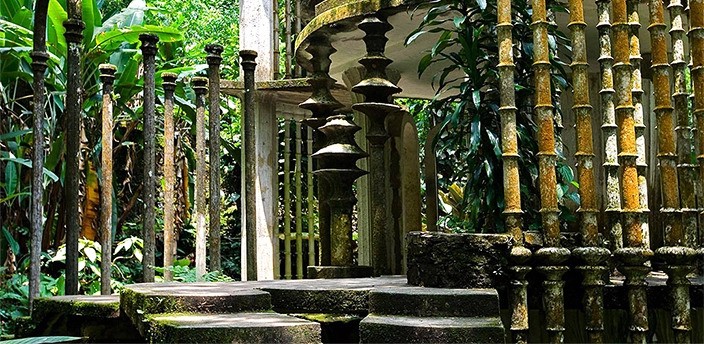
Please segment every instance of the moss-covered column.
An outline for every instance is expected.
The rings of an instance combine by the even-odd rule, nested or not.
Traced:
[[[326,160],[325,168],[316,170],[316,174],[323,178],[330,188],[331,192],[328,202],[330,207],[331,225],[331,265],[336,266],[353,266],[352,212],[356,199],[352,187],[354,180],[367,173],[356,167],[356,161],[367,155],[356,145],[353,134],[361,129],[353,123],[344,115],[329,116],[327,123],[318,129],[326,135],[327,145],[313,154],[314,158]]]
[[[564,319],[563,274],[569,269],[561,264],[569,257],[570,252],[565,248],[560,247],[560,227],[558,215],[559,211],[558,206],[556,186],[556,173],[555,168],[556,160],[552,97],[550,75],[548,32],[549,23],[546,19],[546,5],[545,0],[532,0],[532,7],[533,11],[532,20],[534,51],[533,68],[535,75],[535,92],[536,96],[534,112],[538,123],[538,141],[539,177],[543,234],[545,246],[537,251],[535,255],[539,265],[537,269],[544,277],[543,286],[543,300],[546,316],[546,329],[551,343],[563,343]]]
[[[242,231],[246,248],[246,260],[244,263],[246,267],[246,280],[251,281],[258,280],[257,242],[256,183],[257,178],[256,161],[256,146],[255,96],[256,89],[255,80],[255,75],[257,52],[252,50],[240,50],[241,65],[243,70],[244,90],[244,111],[243,120],[244,142],[243,146],[245,159],[244,164],[244,192],[245,198],[244,221],[245,225]]]
[[[640,50],[640,45],[639,30],[641,26],[638,9],[639,5],[639,0],[627,0],[628,21],[630,30],[630,54],[629,59],[632,67],[631,76],[631,82],[632,100],[634,108],[635,133],[637,157],[636,162],[638,177],[638,184],[640,209],[641,213],[640,217],[641,229],[643,236],[643,241],[645,245],[649,245],[649,226],[648,215],[649,211],[648,202],[647,169],[647,158],[645,136],[646,127],[642,99],[643,91],[642,87],[641,64],[642,58]]]
[[[68,8],[73,8],[74,14],[63,24],[66,30],[65,36],[68,47],[68,52],[66,61],[67,87],[65,106],[65,123],[66,161],[64,187],[64,201],[66,212],[66,278],[65,291],[66,295],[72,295],[77,293],[79,288],[78,269],[80,224],[79,201],[80,185],[79,181],[81,173],[79,172],[82,110],[81,43],[83,39],[83,30],[85,26],[81,18],[81,14],[75,9],[75,5],[69,4]]]
[[[620,220],[621,204],[619,176],[618,147],[616,116],[615,112],[613,80],[613,59],[611,51],[611,33],[610,0],[596,0],[599,21],[597,27],[599,34],[599,41],[600,53],[599,57],[601,82],[600,98],[602,123],[601,127],[604,144],[604,163],[606,190],[604,197],[604,210],[607,230],[611,251],[623,247],[622,228]]]
[[[696,195],[697,181],[696,177],[697,167],[692,160],[693,133],[690,122],[689,109],[689,94],[687,88],[687,80],[686,73],[687,63],[685,59],[684,37],[685,31],[684,24],[685,20],[684,7],[681,0],[670,0],[668,7],[670,15],[670,29],[672,58],[671,65],[673,70],[674,84],[673,96],[674,116],[677,124],[675,129],[676,139],[678,181],[680,197],[680,208],[682,212],[682,225],[686,240],[693,245],[697,231],[697,212]]]
[[[700,174],[699,178],[700,188],[704,186],[704,0],[690,0],[690,30],[689,35],[692,60],[692,81],[694,92],[694,115],[697,121],[698,153],[697,157],[700,167]],[[700,222],[699,231],[699,240],[700,254],[704,255],[704,231]]]
[[[309,45],[305,50],[313,56],[310,60],[312,68],[312,74],[308,81],[313,91],[311,97],[298,106],[311,111],[311,117],[304,120],[305,124],[313,130],[313,150],[317,151],[325,146],[325,135],[318,129],[326,123],[326,119],[334,114],[335,110],[344,107],[330,94],[330,87],[334,84],[334,80],[328,75],[331,62],[330,56],[336,52],[330,43],[328,34],[321,33],[308,38]],[[326,183],[322,183],[317,179],[319,215],[319,265],[324,266],[331,265],[330,236],[330,211],[328,203],[329,191]],[[317,165],[318,170],[325,168],[325,162],[318,159]]]
[[[113,161],[112,157],[113,151],[113,83],[115,79],[116,66],[107,64],[103,64],[99,66],[102,88],[102,118],[101,163],[102,180],[100,202],[101,206],[100,221],[101,267],[101,295],[111,295],[112,236],[112,219],[113,215],[112,208],[113,184]]]
[[[389,137],[385,124],[387,116],[400,110],[399,106],[393,105],[390,98],[393,94],[399,93],[401,89],[388,80],[386,73],[387,66],[393,62],[384,55],[386,43],[389,39],[384,35],[393,28],[385,18],[373,16],[364,19],[358,26],[365,34],[364,41],[366,45],[367,53],[359,62],[365,67],[365,75],[363,80],[351,89],[365,97],[365,102],[353,105],[353,109],[366,115],[369,119],[369,126],[366,136],[369,141],[369,167],[370,171],[369,182],[371,190],[371,219],[370,224],[372,252],[371,262],[376,275],[391,274],[393,268],[390,241],[392,236],[387,227],[387,173],[384,147]]]
[[[592,108],[589,97],[588,67],[585,31],[587,26],[585,22],[583,4],[581,0],[571,0],[569,4],[570,12],[570,22],[568,26],[571,32],[571,39],[573,52],[571,65],[574,103],[572,111],[576,119],[577,149],[575,156],[577,160],[578,179],[580,184],[579,191],[581,202],[578,212],[580,216],[580,229],[583,247],[576,248],[573,253],[580,264],[575,268],[582,273],[584,290],[584,310],[587,317],[586,329],[590,343],[603,343],[604,318],[603,297],[603,282],[600,278],[607,269],[603,264],[610,254],[608,250],[599,246],[598,239],[598,232],[596,190],[593,162],[594,154],[593,147]]]
[[[516,126],[515,86],[514,78],[515,68],[513,54],[513,47],[511,15],[511,0],[498,0],[498,16],[497,29],[499,45],[500,109],[502,137],[501,141],[502,147],[503,170],[504,178],[503,182],[505,205],[504,214],[506,221],[507,232],[512,236],[516,245],[511,252],[511,265],[509,269],[511,276],[510,300],[512,341],[518,343],[528,343],[528,326],[527,283],[526,275],[532,268],[526,265],[531,255],[531,251],[523,247],[523,233],[521,219],[522,211],[521,207],[520,184],[518,165],[517,131]]]
[[[220,170],[220,121],[221,117],[220,104],[220,66],[222,59],[221,55],[224,49],[221,45],[214,44],[210,44],[206,46],[208,68],[209,90],[208,94],[209,98],[209,173],[209,232],[208,240],[209,246],[209,267],[210,271],[221,271],[221,247],[220,224],[221,205],[220,198],[221,183]]]
[[[631,30],[628,21],[626,0],[615,0],[613,4],[614,32],[614,59],[616,113],[618,122],[620,155],[622,170],[621,176],[622,190],[624,231],[625,247],[615,251],[615,255],[620,263],[619,269],[626,277],[625,284],[628,290],[631,341],[637,343],[645,342],[645,335],[648,329],[646,287],[645,277],[650,269],[645,264],[653,254],[645,244],[641,224],[641,208],[638,184],[636,133],[635,127],[634,110],[632,99],[632,71],[630,59],[629,39],[631,35]]]
[[[670,76],[670,66],[668,62],[668,54],[666,42],[666,30],[667,26],[664,22],[664,8],[661,0],[651,0],[649,4],[650,10],[650,24],[649,28],[651,36],[653,77],[655,109],[658,125],[658,154],[660,169],[662,196],[662,206],[660,210],[665,238],[665,246],[658,249],[655,254],[668,264],[664,269],[668,275],[668,283],[673,304],[672,309],[672,326],[675,336],[675,340],[679,343],[690,343],[691,322],[689,298],[689,281],[685,276],[694,268],[691,264],[695,254],[693,249],[686,247],[688,243],[682,223],[682,213],[680,209],[680,194],[678,186],[677,159],[675,134],[675,121],[671,99]]]
[[[196,97],[196,162],[195,185],[195,202],[196,256],[196,277],[199,281],[206,272],[206,247],[207,243],[206,214],[206,195],[208,179],[206,175],[207,163],[206,158],[205,135],[205,96],[208,91],[208,79],[203,77],[194,77],[192,81]]]
[[[143,224],[144,247],[143,260],[143,282],[154,282],[155,250],[155,205],[156,175],[155,134],[156,130],[155,123],[155,79],[157,44],[159,40],[158,36],[154,34],[140,34],[141,48],[143,56],[144,71],[143,120],[144,143],[143,156],[143,201],[144,205]]]
[[[32,164],[33,162],[30,220],[31,231],[30,248],[29,285],[29,311],[33,311],[34,299],[40,295],[39,291],[42,247],[41,243],[43,234],[44,218],[43,208],[44,176],[43,170],[45,153],[44,149],[45,141],[44,134],[45,104],[46,100],[44,75],[47,68],[48,53],[46,51],[46,32],[48,5],[48,0],[38,0],[35,7],[34,20],[33,49],[31,53],[32,62],[31,66],[33,73],[33,111],[33,147]],[[0,227],[3,221],[0,217]],[[0,168],[4,166],[0,163]]]
[[[163,257],[164,275],[164,281],[171,281],[173,278],[173,271],[168,268],[172,267],[177,252],[176,233],[176,207],[175,187],[176,183],[175,160],[175,135],[174,112],[174,94],[176,86],[177,74],[173,73],[163,73],[162,76],[163,81],[162,86],[164,90],[164,159],[163,167],[164,179],[164,247]]]

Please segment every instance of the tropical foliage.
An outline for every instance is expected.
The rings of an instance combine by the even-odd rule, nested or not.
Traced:
[[[176,92],[177,168],[177,226],[181,230],[178,257],[187,257],[194,248],[190,216],[193,194],[194,148],[194,91],[188,86],[191,76],[205,73],[205,43],[217,42],[227,46],[223,68],[227,78],[237,75],[236,56],[237,40],[232,38],[232,31],[212,29],[224,25],[237,27],[236,6],[205,11],[198,1],[177,2],[183,11],[170,11],[173,2],[155,2],[147,4],[144,0],[82,0],[83,18],[86,25],[82,47],[83,90],[81,161],[81,255],[80,270],[81,292],[91,294],[99,290],[100,245],[96,242],[98,234],[99,190],[107,186],[113,190],[113,223],[112,234],[114,239],[113,290],[118,291],[124,283],[137,282],[141,273],[141,213],[134,209],[141,209],[142,149],[142,61],[138,38],[140,33],[156,33],[160,39],[157,61],[157,85],[161,84],[161,73],[174,72],[180,76]],[[9,319],[26,313],[28,251],[32,145],[34,138],[32,131],[32,75],[30,54],[33,42],[33,0],[3,0],[0,9],[0,260],[3,267],[0,274],[2,305],[0,334]],[[44,205],[45,224],[42,244],[45,260],[42,269],[42,296],[63,294],[64,212],[62,198],[65,173],[64,106],[66,91],[66,46],[63,23],[67,18],[65,0],[49,0],[47,32],[48,68],[46,75],[46,92],[44,131],[46,142]],[[103,62],[118,66],[115,83],[114,150],[114,185],[103,185],[100,161],[101,93],[98,67]],[[239,173],[239,152],[236,144],[239,125],[237,102],[224,97],[222,104],[223,118],[224,179]],[[239,183],[227,188],[223,208],[233,208],[238,198]],[[225,261],[223,265],[229,274],[238,271],[239,263]],[[238,244],[223,238],[223,249],[238,250]],[[221,272],[211,272],[210,279],[225,279]],[[157,104],[163,100],[163,91],[157,86]],[[205,39],[208,29],[221,34]],[[191,18],[190,11],[206,14],[198,18]],[[179,270],[189,269],[182,258]],[[188,276],[188,271],[176,272],[178,276]],[[235,212],[225,212],[229,217],[238,217]],[[158,144],[164,144],[159,132]],[[240,257],[233,253],[223,257]],[[157,231],[163,223],[157,222]],[[157,235],[159,246],[162,237]],[[157,113],[162,111],[159,103]]]
[[[420,59],[417,75],[427,74],[431,65],[440,71],[432,76],[436,95],[424,108],[425,116],[420,116],[419,128],[430,128],[429,123],[438,123],[443,129],[432,144],[436,146],[440,189],[448,190],[439,194],[446,215],[441,221],[446,228],[459,231],[503,231],[502,213],[504,207],[502,161],[501,156],[498,81],[498,43],[496,31],[496,0],[444,0],[433,4],[424,16],[419,27],[408,36],[405,44],[412,44],[418,37],[429,35],[436,37],[435,45]],[[517,116],[522,201],[526,204],[534,204],[539,194],[537,184],[537,144],[535,139],[537,128],[532,116],[532,55],[533,43],[530,6],[527,0],[516,0],[513,5],[516,76],[516,96],[519,110]],[[569,49],[569,40],[553,25],[549,33],[552,69],[553,89],[568,87],[562,62],[557,58],[560,52]],[[578,196],[570,186],[575,185],[572,169],[560,161],[558,177],[561,207],[564,217],[569,218],[571,214],[566,206],[569,202],[579,202]],[[539,224],[539,215],[534,212],[526,215],[526,225],[536,228]],[[558,0],[549,0],[548,5],[553,13],[567,11]],[[559,97],[553,97],[556,104]]]

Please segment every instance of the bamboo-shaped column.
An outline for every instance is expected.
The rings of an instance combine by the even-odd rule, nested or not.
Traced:
[[[650,24],[649,28],[651,37],[653,78],[655,107],[658,125],[658,153],[662,195],[662,206],[659,211],[663,218],[665,241],[665,246],[658,249],[655,253],[668,264],[665,269],[668,275],[668,284],[673,302],[672,313],[672,326],[675,336],[675,340],[679,343],[689,343],[691,326],[689,295],[689,280],[685,277],[692,269],[691,262],[696,252],[692,248],[684,247],[687,243],[682,221],[682,213],[680,209],[680,193],[678,179],[677,160],[675,132],[675,119],[671,99],[670,76],[670,65],[668,61],[668,52],[666,44],[666,30],[667,26],[664,22],[664,8],[661,0],[650,0]]]
[[[220,66],[222,59],[221,55],[224,49],[221,45],[213,44],[208,44],[205,49],[207,53],[209,88],[209,182],[209,234],[208,238],[209,242],[209,267],[210,271],[221,271],[221,253],[220,210],[221,206],[220,197],[221,181],[220,172]]]
[[[295,136],[294,140],[295,144],[295,168],[294,177],[296,201],[295,205],[296,231],[296,271],[298,280],[303,278],[303,262],[302,219],[302,169],[301,171],[302,164],[301,160],[302,156],[302,140],[301,121],[295,121]]]
[[[623,247],[622,228],[620,220],[621,204],[619,176],[618,147],[616,116],[614,100],[613,73],[612,69],[613,59],[611,52],[611,37],[610,0],[596,0],[597,12],[599,19],[597,26],[599,33],[600,56],[599,56],[601,83],[600,97],[602,124],[601,128],[604,139],[604,165],[606,184],[606,188],[604,204],[604,210],[606,217],[606,227],[608,231],[611,251]]]
[[[313,131],[311,127],[307,127],[307,150],[306,148],[307,156],[307,181],[306,185],[307,191],[307,222],[308,244],[308,266],[315,266],[315,241],[314,218],[314,204],[313,181],[313,161],[312,157],[313,151]]]
[[[671,64],[674,76],[674,90],[673,94],[674,110],[674,116],[677,122],[675,130],[677,137],[676,149],[677,155],[678,182],[680,194],[682,217],[682,223],[685,239],[692,246],[697,232],[697,216],[698,212],[696,200],[697,178],[697,167],[692,160],[693,134],[689,116],[689,97],[686,73],[687,63],[685,56],[684,38],[685,30],[684,25],[685,19],[684,8],[681,0],[670,0],[668,7],[670,15],[670,29],[672,57]]]
[[[68,47],[67,64],[67,87],[65,117],[66,167],[64,186],[64,201],[66,212],[66,278],[65,291],[66,295],[72,295],[77,293],[79,288],[78,269],[79,247],[78,243],[80,231],[79,196],[80,185],[79,180],[81,174],[79,170],[82,112],[82,98],[81,56],[84,25],[80,13],[73,13],[64,24],[66,30],[65,36]],[[76,5],[69,4],[68,8],[75,10]]]
[[[175,135],[174,112],[174,94],[176,86],[177,74],[173,73],[163,73],[162,76],[163,81],[162,85],[164,90],[164,162],[163,166],[164,180],[164,249],[163,263],[164,269],[164,281],[172,281],[174,272],[170,269],[173,265],[177,251],[176,234],[176,204],[175,187],[176,183],[175,160]]]
[[[309,270],[309,274],[319,278],[360,277],[369,276],[372,272],[371,267],[359,266],[354,265],[352,231],[352,211],[357,200],[353,190],[354,180],[367,173],[356,166],[356,161],[367,156],[357,145],[353,134],[362,129],[344,115],[336,115],[328,118],[327,123],[318,129],[326,135],[326,146],[322,148],[313,154],[314,158],[325,160],[325,168],[316,170],[316,175],[320,176],[328,186],[331,193],[328,202],[330,207],[331,229],[331,262],[332,266]]]
[[[43,235],[44,217],[43,207],[44,175],[43,170],[45,153],[44,148],[45,143],[44,130],[45,108],[46,99],[44,74],[47,68],[48,53],[46,51],[46,32],[48,5],[48,0],[38,0],[35,7],[34,18],[34,24],[35,32],[33,38],[33,49],[31,53],[32,61],[31,67],[33,72],[33,136],[34,136],[32,161],[33,165],[32,176],[31,207],[30,221],[31,225],[29,280],[29,307],[30,315],[33,311],[33,306],[35,298],[40,296],[39,288],[40,284],[41,256],[42,249],[41,244]],[[0,219],[0,226],[2,226],[2,219]]]
[[[638,9],[639,0],[627,0],[627,5],[628,19],[630,30],[630,55],[629,59],[632,67],[631,81],[632,95],[634,110],[635,131],[637,158],[636,162],[638,174],[638,180],[639,198],[641,214],[640,220],[642,229],[644,243],[649,246],[649,232],[648,215],[649,211],[648,202],[647,177],[647,158],[645,136],[646,129],[642,99],[643,91],[642,87],[641,66],[641,59],[639,31],[641,26]]]
[[[568,249],[560,247],[560,227],[558,215],[559,211],[557,198],[555,165],[557,157],[555,150],[555,140],[553,122],[553,111],[550,72],[548,29],[549,23],[546,19],[546,5],[545,0],[532,0],[532,7],[533,11],[532,22],[534,49],[533,67],[535,75],[535,92],[536,96],[534,109],[538,124],[539,172],[542,224],[545,247],[538,250],[535,255],[538,260],[537,270],[545,276],[544,285],[543,300],[546,316],[546,329],[551,343],[559,343],[563,342],[564,320],[564,304],[562,275],[569,269],[561,264],[568,258],[570,253]]]
[[[311,111],[311,117],[303,121],[305,124],[314,130],[313,139],[313,150],[317,151],[325,145],[325,135],[317,129],[326,123],[326,118],[332,115],[337,110],[343,107],[330,93],[330,87],[334,84],[334,80],[328,75],[331,62],[330,57],[336,51],[330,43],[328,34],[320,33],[309,38],[309,45],[305,50],[313,56],[310,60],[313,69],[312,74],[308,82],[312,87],[312,96],[298,106]],[[319,266],[331,266],[330,237],[330,212],[327,200],[329,192],[326,183],[317,182],[318,191],[319,233]],[[324,161],[317,161],[317,169],[325,168]]]
[[[101,259],[101,295],[111,295],[111,284],[112,242],[111,238],[112,230],[113,162],[112,156],[113,146],[113,83],[115,79],[116,66],[108,64],[101,64],[99,67],[102,86],[102,129],[101,152],[101,169],[102,173],[100,225]]]
[[[514,239],[516,245],[511,252],[511,306],[511,329],[513,343],[528,343],[528,315],[526,274],[532,269],[525,264],[531,256],[531,251],[523,247],[523,234],[521,220],[522,211],[521,207],[520,184],[518,164],[517,132],[516,124],[515,87],[514,77],[515,69],[513,54],[513,46],[511,16],[511,0],[498,0],[498,17],[497,30],[499,42],[499,62],[498,66],[500,81],[500,109],[502,137],[502,153],[503,163],[505,208],[503,213],[505,217],[507,231]]]
[[[194,77],[192,81],[194,90],[196,95],[196,159],[195,194],[196,238],[196,278],[199,280],[206,272],[206,191],[208,181],[206,175],[206,169],[205,124],[205,96],[208,90],[208,79],[201,77]]]
[[[246,280],[251,281],[258,280],[257,248],[256,197],[255,181],[256,179],[256,157],[255,153],[256,145],[255,135],[256,131],[255,110],[255,94],[256,90],[255,79],[256,60],[257,55],[256,51],[250,50],[241,50],[240,54],[243,73],[244,85],[244,113],[243,118],[244,140],[244,160],[245,180],[250,182],[245,182],[244,190],[245,198],[245,225],[242,232],[246,246]]]
[[[615,254],[620,263],[619,269],[626,277],[625,285],[628,289],[631,341],[637,343],[645,342],[645,335],[648,329],[646,287],[645,277],[650,270],[645,264],[653,254],[644,244],[643,231],[641,225],[641,207],[638,183],[636,135],[631,83],[632,77],[632,71],[630,61],[629,40],[631,33],[628,21],[626,0],[613,0],[614,55],[615,61],[614,67],[615,96],[619,135],[618,134],[622,171],[621,178],[622,190],[625,248],[616,250]]]
[[[283,123],[284,125],[284,173],[284,223],[284,252],[285,256],[284,261],[284,279],[292,279],[291,238],[291,212],[290,205],[291,201],[290,176],[290,165],[291,147],[290,143],[291,139],[291,123],[289,119],[284,119]]]
[[[399,111],[400,107],[391,103],[389,98],[394,94],[399,93],[401,89],[388,80],[386,74],[386,68],[392,61],[383,54],[388,40],[384,35],[393,28],[386,20],[378,17],[372,16],[364,19],[358,26],[365,34],[364,40],[366,45],[367,53],[359,62],[365,67],[365,78],[351,89],[355,92],[361,94],[365,97],[364,103],[353,104],[353,109],[365,114],[369,120],[369,126],[366,136],[369,142],[369,176],[371,212],[371,219],[370,223],[372,254],[371,261],[376,275],[390,274],[392,270],[389,242],[390,234],[387,229],[387,173],[384,148],[389,136],[385,126],[386,117]]]
[[[144,247],[143,260],[143,282],[154,282],[155,250],[155,196],[156,184],[155,151],[155,77],[157,45],[159,38],[154,34],[140,34],[141,48],[143,56],[144,72],[144,96],[143,103],[144,129],[143,188],[143,201],[144,205],[143,224]]]
[[[690,9],[690,29],[689,33],[692,62],[692,81],[694,93],[694,113],[697,123],[698,147],[698,153],[697,157],[700,168],[700,185],[704,186],[704,0],[692,0],[689,5]],[[699,240],[700,254],[704,255],[704,232],[700,223]]]
[[[577,268],[583,275],[583,284],[585,291],[583,304],[587,318],[586,329],[590,343],[603,343],[604,320],[603,295],[603,281],[601,277],[607,268],[603,264],[610,254],[608,250],[598,246],[598,233],[596,187],[593,162],[594,154],[593,147],[592,108],[590,104],[587,53],[585,33],[587,25],[584,20],[584,12],[582,0],[571,0],[569,4],[570,12],[570,22],[568,26],[571,31],[571,39],[573,51],[571,67],[574,101],[572,109],[576,122],[577,148],[576,156],[581,205],[578,211],[580,215],[580,229],[582,240],[582,247],[576,248],[573,252],[580,264]]]

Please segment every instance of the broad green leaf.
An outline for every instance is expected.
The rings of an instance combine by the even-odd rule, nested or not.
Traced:
[[[182,40],[183,38],[182,34],[175,28],[150,25],[146,25],[142,26],[133,26],[125,28],[117,28],[101,33],[96,36],[96,47],[106,51],[113,51],[117,49],[124,43],[134,44],[139,42],[139,35],[143,33],[149,33],[156,34],[161,42],[173,42]]]
[[[95,249],[91,247],[85,247],[83,251],[86,256],[90,262],[96,262],[97,258],[97,255]]]
[[[19,244],[12,235],[7,229],[6,227],[2,227],[2,233],[13,252],[16,256],[20,254],[20,246]]]
[[[30,129],[26,129],[24,130],[19,130],[0,135],[0,141],[5,141],[19,137],[32,132],[32,130]]]
[[[59,2],[58,0],[50,0],[48,8],[47,37],[47,43],[49,50],[58,55],[62,56],[66,56],[67,46],[64,35],[65,31],[63,24],[68,18],[67,13]]]
[[[10,340],[1,342],[4,344],[32,344],[55,343],[80,342],[84,339],[80,337],[62,336],[46,336],[42,337],[32,337],[17,339]]]
[[[8,195],[11,195],[15,193],[17,188],[18,183],[17,168],[14,163],[8,163],[5,168],[5,190]]]
[[[106,19],[100,28],[95,29],[97,34],[109,31],[115,28],[124,28],[137,25],[142,25],[144,21],[144,17],[145,11],[148,9],[145,0],[133,0],[129,5],[129,6],[111,17]]]

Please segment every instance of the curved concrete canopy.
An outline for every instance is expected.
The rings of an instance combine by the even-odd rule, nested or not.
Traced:
[[[417,74],[418,61],[433,45],[437,36],[430,34],[422,36],[406,47],[404,43],[406,38],[418,25],[432,2],[417,0],[364,0],[360,1],[342,0],[327,0],[316,7],[317,14],[298,36],[296,43],[296,52],[299,63],[310,70],[309,60],[311,56],[305,51],[310,37],[317,34],[329,36],[332,44],[338,52],[331,56],[332,62],[330,69],[331,76],[339,82],[344,82],[343,72],[359,65],[357,61],[366,54],[363,39],[364,33],[355,26],[366,16],[379,12],[386,16],[394,28],[386,34],[389,39],[385,55],[394,61],[388,68],[397,70],[402,74],[398,84],[404,91],[397,96],[415,98],[431,98],[436,92],[431,86],[432,76],[442,68],[437,66],[429,68],[420,79]],[[599,52],[598,33],[596,27],[598,21],[595,1],[584,1],[584,10],[588,26],[586,35],[590,68],[591,72],[598,72],[599,66],[597,59]],[[641,4],[640,9],[641,28],[639,30],[641,52],[646,55],[650,50],[650,41],[647,29],[649,18],[647,4]],[[568,27],[569,13],[558,13],[555,21],[568,38],[570,34]],[[649,58],[644,58],[643,63],[644,77],[648,75],[646,70],[650,63]],[[565,56],[562,61],[570,62],[569,58]]]

